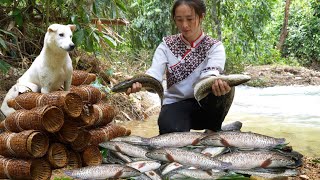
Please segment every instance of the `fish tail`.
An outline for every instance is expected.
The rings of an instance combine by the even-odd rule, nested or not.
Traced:
[[[279,145],[285,144],[286,140],[285,138],[279,138],[278,137],[277,142]]]

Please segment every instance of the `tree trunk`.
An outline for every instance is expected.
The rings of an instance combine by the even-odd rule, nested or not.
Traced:
[[[284,44],[288,34],[288,28],[287,30],[288,26],[289,12],[291,2],[290,0],[286,0],[285,9],[285,14],[282,28],[278,44],[277,45],[277,49],[279,49],[281,51],[283,47],[283,43]]]
[[[213,0],[212,13],[213,20],[214,22],[213,31],[216,32],[217,35],[219,40],[221,41],[222,40],[221,25],[219,18],[219,15],[218,10],[220,6],[220,0]]]

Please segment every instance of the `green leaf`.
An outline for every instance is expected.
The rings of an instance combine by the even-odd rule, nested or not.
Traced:
[[[74,40],[73,42],[77,45],[75,46],[80,46],[84,40],[85,36],[85,31],[83,29],[79,29],[81,30],[76,31],[73,36],[73,40]]]
[[[5,42],[0,36],[0,45],[5,49],[7,49],[7,47]]]
[[[111,47],[114,48],[118,45],[117,44],[110,36],[104,35],[103,36],[104,41]]]
[[[11,66],[3,60],[1,58],[0,61],[0,71],[4,74],[6,74]]]
[[[122,11],[127,12],[127,10],[125,6],[120,0],[116,0],[116,2],[115,0],[116,4]]]

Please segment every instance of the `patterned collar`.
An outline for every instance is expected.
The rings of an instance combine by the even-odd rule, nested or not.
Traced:
[[[169,88],[173,85],[185,79],[205,60],[207,56],[207,51],[215,44],[220,42],[202,33],[194,42],[190,43],[180,34],[169,36],[164,38],[164,41],[169,49],[172,53],[178,60],[178,63],[167,67],[167,87]]]
[[[186,40],[182,34],[179,35],[181,39],[186,45],[192,47],[190,48],[195,48],[203,39],[205,36],[205,35],[202,31],[198,38],[194,41],[192,42],[188,42],[190,41]]]

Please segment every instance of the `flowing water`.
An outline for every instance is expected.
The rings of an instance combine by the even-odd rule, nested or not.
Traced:
[[[280,138],[286,138],[286,142],[293,147],[293,149],[309,157],[320,157],[320,87],[314,86],[284,86],[265,88],[255,88],[244,86],[237,86],[234,100],[229,112],[223,124],[227,124],[234,121],[238,121],[243,122],[242,131],[249,131]],[[133,121],[127,122],[123,125],[132,130],[132,134],[147,137],[158,135],[157,116],[153,116],[144,121]]]

